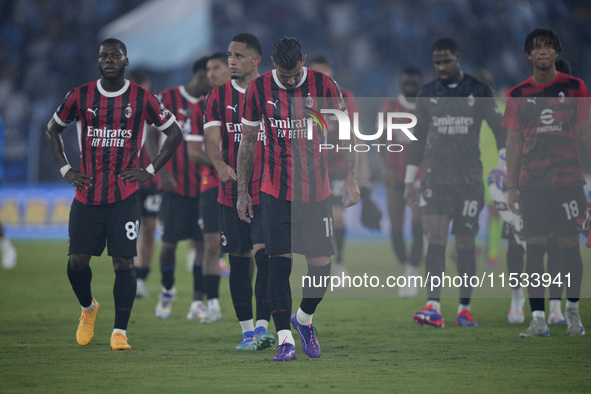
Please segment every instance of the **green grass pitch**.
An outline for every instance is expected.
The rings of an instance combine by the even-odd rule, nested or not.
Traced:
[[[505,290],[506,298],[484,298],[475,290],[472,308],[479,328],[456,328],[457,289],[446,292],[441,306],[447,325],[442,329],[419,328],[412,322],[412,314],[425,304],[424,294],[415,299],[358,297],[346,298],[332,295],[321,303],[314,320],[322,350],[321,359],[308,359],[303,352],[295,330],[297,361],[286,363],[271,362],[274,351],[238,351],[233,348],[240,340],[240,332],[230,299],[227,278],[221,281],[222,323],[207,325],[185,319],[191,299],[192,275],[185,269],[185,247],[182,243],[177,254],[176,283],[179,293],[170,320],[155,319],[154,309],[160,287],[156,256],[148,282],[153,297],[136,300],[128,330],[131,352],[115,352],[110,349],[109,340],[114,319],[112,291],[114,276],[109,257],[93,258],[93,295],[101,304],[93,341],[83,348],[74,341],[80,309],[66,276],[67,243],[15,242],[20,257],[16,268],[10,271],[0,270],[0,392],[78,393],[103,392],[305,392],[587,392],[591,391],[591,331],[584,337],[567,337],[565,326],[550,326],[552,334],[549,338],[521,339],[517,334],[526,328],[530,315],[526,308],[526,324],[512,325],[507,324],[510,290]],[[365,273],[384,276],[401,273],[387,242],[365,245],[349,243],[345,252],[350,275]],[[591,300],[581,299],[582,322],[591,330]],[[590,287],[591,253],[585,251],[585,293]],[[479,261],[478,272],[486,270],[499,274],[505,270],[504,262],[494,269]],[[294,279],[304,271],[302,260],[294,263]],[[448,260],[448,267],[455,273],[454,264]],[[294,309],[300,304],[296,298]]]

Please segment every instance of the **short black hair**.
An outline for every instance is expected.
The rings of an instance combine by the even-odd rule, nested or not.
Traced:
[[[297,64],[303,60],[303,51],[301,45],[296,38],[290,37],[286,37],[281,39],[274,45],[272,53],[273,60],[276,65],[288,70],[295,68]]]
[[[308,64],[320,64],[325,65],[332,68],[332,63],[328,57],[323,55],[316,55],[309,60]]]
[[[555,62],[555,67],[558,72],[561,72],[570,75],[572,75],[572,68],[570,62],[565,59],[557,59]]]
[[[401,74],[414,75],[419,76],[417,77],[422,77],[422,72],[416,67],[412,66],[408,66],[403,68]]]
[[[227,53],[219,52],[217,52],[209,56],[208,60],[221,60],[224,64],[228,65],[228,57]]]
[[[207,63],[210,57],[208,56],[204,56],[199,58],[193,63],[191,70],[193,75],[200,71],[206,71],[206,69]]]
[[[100,47],[103,45],[114,44],[118,44],[126,57],[127,55],[127,50],[126,46],[121,40],[114,38],[107,38],[100,43],[97,49],[97,54],[100,50]]]
[[[432,48],[432,52],[449,50],[452,54],[454,54],[458,51],[457,44],[453,39],[447,38],[440,38],[433,44]]]
[[[537,40],[539,43],[550,44],[559,54],[562,50],[562,46],[559,38],[557,34],[554,30],[550,29],[542,28],[536,28],[528,34],[525,40],[524,47],[524,53],[529,54],[534,48],[534,44]]]
[[[249,33],[241,33],[233,37],[231,41],[238,42],[246,44],[246,48],[255,50],[256,53],[260,56],[262,56],[263,52],[262,44],[260,40],[255,36]]]
[[[151,81],[151,78],[147,71],[143,69],[136,68],[128,72],[128,79],[133,82],[139,85],[140,85],[148,81]]]

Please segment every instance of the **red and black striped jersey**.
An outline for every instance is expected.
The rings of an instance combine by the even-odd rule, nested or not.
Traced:
[[[241,123],[245,90],[232,79],[223,85],[216,88],[206,97],[204,130],[211,126],[219,126],[221,130],[221,152],[223,161],[236,171],[238,151],[242,135],[241,130]],[[251,181],[249,184],[248,191],[254,205],[259,205],[259,199],[260,183],[262,175],[262,153],[265,135],[262,126],[258,135],[254,168]],[[222,182],[218,195],[218,203],[228,206],[235,206],[237,199],[237,182]]]
[[[404,184],[405,170],[405,150],[408,145],[409,139],[399,129],[395,129],[393,134],[393,138],[392,142],[396,144],[403,145],[404,149],[399,152],[390,152],[386,150],[383,155],[388,172],[383,176],[391,178],[393,184]],[[409,101],[404,95],[400,95],[386,101],[382,107],[383,119],[385,125],[388,113],[414,113],[416,107],[416,103]],[[400,124],[409,123],[410,119],[397,119],[395,123]],[[422,171],[422,164],[417,178],[420,179]],[[385,132],[383,136],[384,141],[379,142],[387,142]]]
[[[192,133],[194,140],[204,141],[204,128],[205,106],[205,96],[199,99],[197,110],[193,112],[192,121]],[[204,165],[200,165],[200,175],[201,179],[200,188],[201,193],[218,187],[220,182],[217,172],[213,166]],[[203,142],[202,147],[203,151],[206,149]]]
[[[251,126],[259,126],[259,122],[264,122],[265,136],[264,164],[261,191],[283,200],[304,202],[302,203],[322,201],[331,195],[329,183],[326,150],[321,150],[319,145],[326,142],[324,133],[320,131],[318,124],[307,118],[312,110],[318,112],[324,108],[337,109],[347,112],[339,87],[332,78],[319,72],[304,67],[302,79],[294,89],[286,89],[276,76],[276,70],[269,71],[250,82],[246,90],[242,123]],[[312,137],[308,140],[308,121],[312,122]]]
[[[159,95],[163,104],[174,114],[175,114],[184,136],[183,140],[172,157],[166,164],[164,168],[174,179],[176,183],[176,193],[182,196],[189,197],[197,197],[199,194],[200,186],[199,165],[189,160],[187,142],[193,138],[192,129],[193,128],[191,120],[194,111],[199,111],[198,104],[199,99],[190,95],[183,86],[178,86],[162,91]],[[160,145],[163,144],[165,137],[160,140]]]
[[[330,149],[327,156],[329,177],[332,177],[335,173],[337,177],[347,176],[348,168],[343,150]],[[349,117],[352,125],[354,120],[354,113],[358,113],[358,123],[362,122],[360,116],[354,94],[349,90],[341,87],[340,90],[349,113]],[[335,130],[330,130],[327,134],[327,144],[334,146],[340,146],[339,135],[335,127]],[[329,130],[336,125],[334,122],[328,122]]]
[[[147,168],[151,162],[146,145],[144,145],[141,150],[140,155],[140,167]],[[140,184],[140,188],[157,188],[159,183],[158,173],[154,175],[151,179]],[[150,138],[147,135],[146,138]]]
[[[125,199],[139,188],[138,182],[126,182],[118,176],[125,169],[139,166],[139,156],[146,134],[146,129],[149,124],[160,130],[168,128],[175,120],[174,115],[167,110],[158,98],[135,83],[126,80],[124,85],[118,92],[109,92],[103,89],[100,79],[73,89],[68,93],[52,118],[63,127],[76,121],[79,146],[81,151],[80,160],[80,171],[93,177],[93,186],[88,189],[76,190],[75,198],[84,204],[99,205],[114,203]]]
[[[584,180],[579,162],[578,145],[578,123],[589,118],[589,92],[584,82],[578,78],[558,72],[556,79],[545,85],[537,85],[531,77],[511,89],[508,94],[508,100],[502,124],[510,130],[523,134],[523,145],[518,182],[520,187],[566,187],[584,185]]]

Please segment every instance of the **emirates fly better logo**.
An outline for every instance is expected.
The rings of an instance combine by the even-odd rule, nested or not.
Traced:
[[[321,109],[320,112],[310,108],[304,108],[304,111],[309,119],[307,126],[307,139],[312,141],[313,135],[313,125],[317,124],[326,136],[328,129],[328,125],[323,114],[327,114],[331,122],[336,121],[338,125],[338,137],[340,141],[352,141],[352,131],[358,141],[366,141],[366,143],[347,144],[342,146],[328,143],[323,143],[319,145],[319,150],[352,151],[363,153],[372,150],[394,152],[403,152],[404,146],[397,143],[391,143],[394,139],[394,132],[401,133],[411,141],[416,141],[417,139],[410,130],[417,124],[417,119],[414,114],[405,112],[378,112],[377,117],[377,131],[372,134],[365,134],[360,131],[359,124],[359,115],[357,112],[353,113],[353,124],[352,126],[349,114],[343,111],[335,109]],[[386,133],[386,139],[388,143],[381,143],[377,141],[383,141],[383,133]],[[402,121],[406,121],[406,123],[398,123]]]

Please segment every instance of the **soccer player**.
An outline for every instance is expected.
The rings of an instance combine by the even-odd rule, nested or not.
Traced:
[[[243,33],[235,36],[229,44],[227,57],[232,80],[214,89],[205,100],[205,146],[207,155],[215,167],[221,181],[217,200],[220,206],[221,243],[223,252],[229,254],[230,271],[229,284],[236,315],[242,329],[242,340],[235,348],[247,350],[254,349],[261,350],[274,344],[274,336],[266,331],[271,315],[267,293],[268,279],[268,256],[265,252],[262,218],[260,213],[259,196],[262,161],[260,157],[263,149],[264,130],[260,130],[258,135],[255,161],[258,167],[254,171],[249,187],[253,201],[255,216],[250,224],[241,221],[236,210],[237,189],[236,162],[241,136],[241,122],[243,110],[244,92],[249,82],[258,76],[258,67],[262,54],[262,45],[259,39],[251,34]],[[254,255],[257,268],[255,287],[256,309],[256,325],[253,321],[252,298],[253,293],[250,270],[250,262]]]
[[[199,153],[191,150],[188,142],[200,138],[193,120],[203,117],[199,101],[209,90],[205,75],[207,56],[194,61],[192,68],[193,75],[189,83],[164,90],[160,94],[163,104],[174,113],[184,133],[184,140],[179,146],[173,157],[158,174],[162,198],[160,216],[163,229],[160,257],[161,281],[163,287],[155,311],[156,317],[165,319],[170,316],[173,303],[178,295],[174,285],[175,255],[178,241],[192,239],[196,252],[193,269],[193,300],[187,317],[191,319],[204,317],[198,314],[205,314],[203,298],[205,292],[202,263],[203,255],[203,236],[199,223],[200,179],[198,166],[190,157]],[[219,309],[218,295],[214,293],[211,302]]]
[[[207,77],[211,86],[216,87],[221,86],[227,82],[231,79],[231,75],[230,70],[228,64],[227,54],[222,52],[216,52],[210,56],[207,65]]]
[[[251,81],[245,93],[242,127],[242,138],[238,154],[238,191],[237,210],[241,219],[249,223],[255,215],[249,187],[255,165],[256,149],[261,121],[265,125],[265,144],[260,199],[265,247],[269,256],[269,277],[268,293],[271,311],[277,332],[279,346],[274,361],[290,361],[296,359],[295,344],[290,328],[290,321],[301,336],[303,350],[310,358],[318,358],[321,354],[312,320],[315,311],[326,291],[326,285],[316,288],[304,287],[300,308],[290,317],[292,300],[289,280],[292,264],[292,251],[306,256],[308,267],[307,276],[317,283],[330,274],[331,257],[333,253],[331,192],[327,172],[326,152],[318,149],[322,137],[319,125],[311,123],[313,135],[308,139],[308,123],[304,116],[304,107],[318,112],[323,108],[346,110],[340,91],[334,80],[326,75],[304,67],[306,57],[299,42],[294,38],[283,38],[274,45],[271,59],[275,68]],[[343,187],[343,200],[348,200],[347,207],[358,203],[360,194],[357,184],[357,156],[353,153],[347,155],[348,175]]]
[[[153,254],[155,243],[155,236],[157,221],[157,215],[159,211],[161,198],[158,192],[158,184],[157,175],[151,179],[140,184],[139,189],[139,199],[141,208],[140,219],[140,232],[138,236],[138,241],[140,245],[137,256],[134,259],[134,263],[137,280],[137,290],[136,297],[141,298],[146,298],[150,296],[146,281],[148,275],[151,268],[151,261]],[[151,91],[152,85],[152,81],[149,74],[144,69],[133,69],[128,74],[129,80],[137,84],[146,90]],[[145,143],[141,150],[140,159],[141,166],[145,168],[150,164],[150,158],[147,148],[148,143]],[[153,137],[148,134],[147,138]]]
[[[126,47],[120,40],[110,38],[103,41],[98,48],[98,67],[101,75],[100,79],[73,89],[68,93],[47,125],[46,136],[51,151],[65,180],[76,188],[75,197],[71,207],[69,223],[69,255],[67,270],[69,280],[82,308],[76,339],[80,345],[88,345],[94,334],[94,325],[99,309],[99,303],[91,296],[91,255],[100,256],[107,244],[109,254],[112,258],[115,275],[113,292],[115,304],[115,323],[110,342],[112,350],[129,350],[126,331],[136,293],[136,279],[133,260],[136,250],[140,213],[138,194],[139,182],[150,180],[172,156],[182,139],[182,133],[172,113],[166,109],[157,97],[136,84],[125,79],[125,69],[129,64]],[[139,157],[148,124],[152,124],[168,136],[160,151],[146,168],[139,167]],[[61,133],[74,120],[77,125],[79,146],[81,147],[80,170],[72,168],[66,157]]]
[[[406,205],[404,197],[405,151],[392,153],[382,150],[379,156],[383,171],[387,193],[388,209],[391,226],[391,238],[392,246],[400,264],[404,267],[405,274],[407,278],[418,275],[420,265],[423,253],[423,232],[419,209],[411,206],[412,242],[410,257],[408,256],[403,236],[403,226],[405,217]],[[402,93],[396,97],[385,102],[381,112],[385,114],[389,112],[399,112],[414,113],[416,106],[416,97],[422,84],[422,74],[418,68],[410,66],[403,69],[398,82]],[[399,287],[399,297],[416,297],[418,293],[418,287],[412,285],[410,279],[405,287]],[[407,147],[408,139],[402,136],[394,142]]]
[[[10,269],[14,268],[17,262],[17,252],[12,243],[5,233],[1,221],[0,222],[0,244],[2,252],[2,265],[4,269]],[[3,160],[3,146],[4,126],[1,116],[0,119],[0,186],[4,175]]]
[[[342,151],[333,150],[329,150],[327,158],[328,162],[328,171],[332,193],[332,205],[334,221],[335,255],[335,263],[333,267],[336,275],[346,275],[347,273],[344,264],[343,254],[346,232],[345,222],[343,217],[344,207],[342,196],[343,186],[347,176],[347,164]],[[312,58],[309,64],[309,68],[320,72],[333,78],[333,69],[331,61],[325,56],[320,55]],[[354,94],[350,90],[340,87],[341,93],[344,99],[351,118],[354,112],[359,113]],[[336,146],[339,144],[338,137],[338,132],[327,132],[327,143]],[[366,161],[366,154],[359,155],[360,173],[360,177],[364,173]]]
[[[429,276],[426,307],[413,316],[417,324],[444,327],[444,320],[440,310],[441,286],[433,286],[433,275],[441,278],[445,270],[445,254],[450,220],[453,221],[452,233],[456,236],[457,266],[458,275],[469,278],[476,273],[475,238],[478,232],[478,216],[484,205],[484,187],[482,177],[482,168],[478,146],[481,123],[485,119],[495,134],[500,159],[504,158],[504,146],[507,132],[500,125],[502,117],[490,87],[462,71],[460,63],[461,55],[454,40],[447,38],[441,38],[435,42],[432,48],[434,66],[439,78],[423,86],[418,95],[416,111],[417,123],[414,132],[417,140],[409,144],[406,161],[405,188],[405,199],[412,207],[420,206],[422,221],[428,244],[426,260],[426,271]],[[456,324],[465,327],[477,326],[473,319],[470,303],[472,288],[468,280],[459,290],[460,296]],[[423,173],[419,206],[419,194],[414,184],[422,161]],[[499,166],[504,166],[504,160],[499,159]]]
[[[536,28],[525,38],[524,51],[533,64],[533,74],[509,91],[506,111],[502,121],[509,131],[507,141],[507,182],[509,207],[517,214],[521,214],[523,222],[523,232],[527,248],[526,271],[529,280],[528,295],[533,317],[528,328],[520,333],[520,337],[550,336],[550,332],[545,319],[544,286],[535,283],[535,278],[545,273],[543,260],[547,250],[547,236],[552,233],[556,234],[563,258],[563,265],[558,279],[565,281],[568,274],[570,280],[566,292],[567,299],[565,313],[568,334],[577,336],[585,333],[579,313],[579,302],[583,270],[576,219],[585,212],[586,198],[583,188],[584,180],[579,162],[578,145],[579,128],[582,144],[589,158],[591,154],[591,122],[589,118],[589,92],[583,80],[556,71],[555,61],[562,48],[558,35],[553,30]]]
[[[219,185],[219,179],[216,172],[211,164],[208,160],[205,154],[199,156],[206,161],[200,166],[201,182],[200,190],[202,195],[200,202],[201,215],[207,215],[202,218],[204,228],[205,262],[205,267],[208,272],[215,276],[220,276],[221,272],[219,267],[214,266],[213,260],[217,258],[215,264],[219,264],[220,260],[219,236],[219,229],[216,199],[217,199],[217,189]],[[226,53],[217,52],[209,57],[206,67],[206,75],[209,82],[210,88],[220,86],[230,80],[230,72],[228,66]],[[203,149],[202,139],[203,135],[202,130],[199,132],[200,140],[194,143],[194,150]],[[189,245],[188,260],[194,257],[195,249],[192,240],[189,240]],[[218,316],[214,312],[213,319],[217,320]]]
[[[206,156],[203,142],[204,136],[204,120],[202,115],[200,119],[195,119],[195,131],[200,138],[190,143],[192,151],[199,152],[200,164],[201,183],[200,188],[201,195],[199,205],[203,228],[205,253],[204,260],[205,280],[206,290],[208,294],[208,305],[206,315],[200,318],[201,323],[213,323],[221,320],[221,311],[218,305],[209,302],[209,298],[219,292],[219,285],[221,274],[219,262],[221,253],[220,238],[219,205],[217,200],[218,196],[219,178],[218,174],[210,160]],[[210,56],[206,64],[206,75],[211,89],[224,84],[231,79],[228,65],[227,54],[219,52]],[[201,112],[205,114],[205,103],[203,99],[200,103]]]

